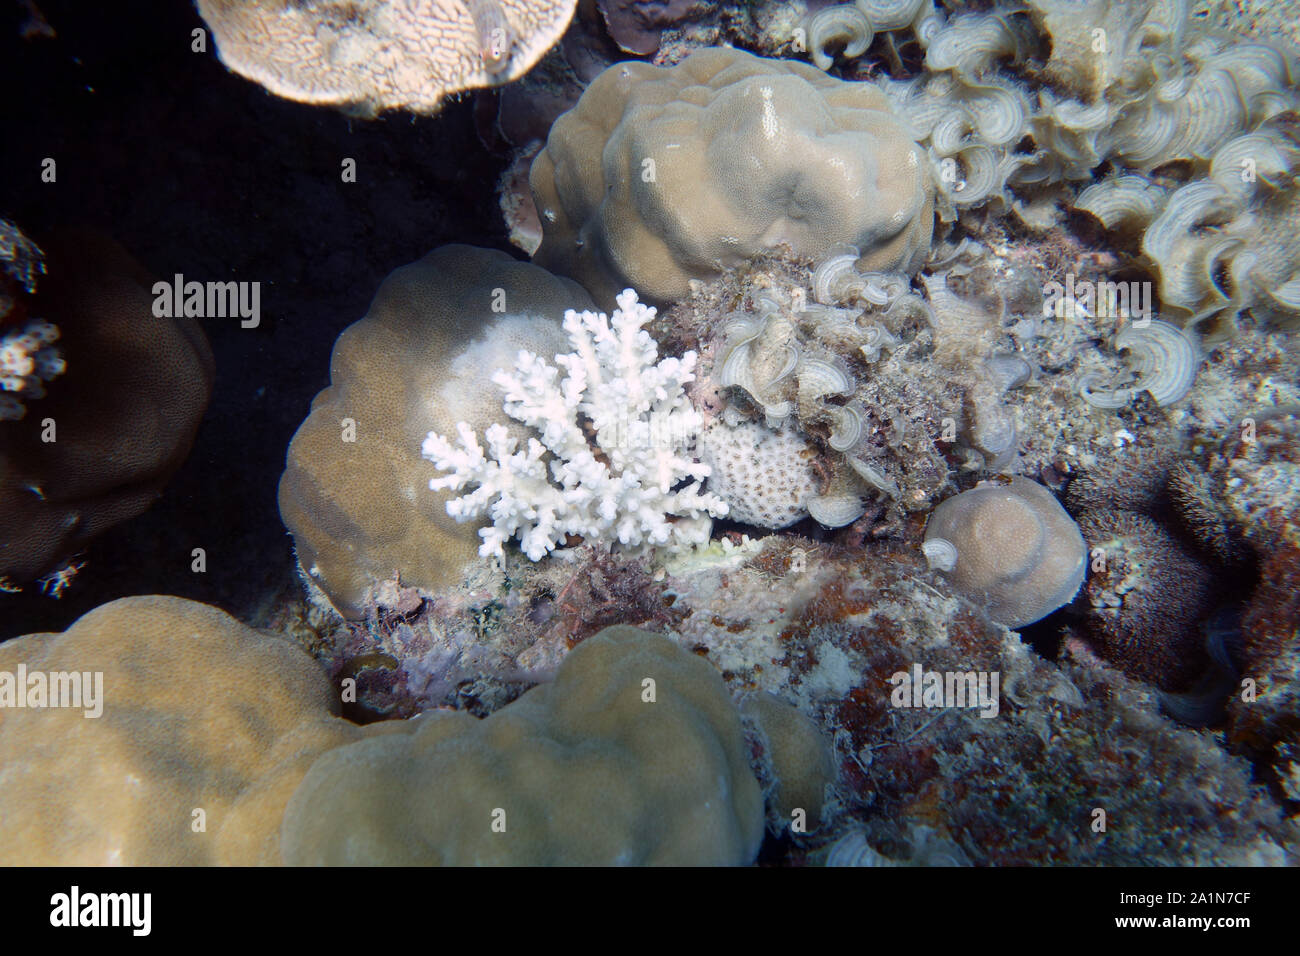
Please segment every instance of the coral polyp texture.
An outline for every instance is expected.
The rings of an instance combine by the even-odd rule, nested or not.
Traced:
[[[705,278],[783,243],[799,254],[817,256],[838,242],[859,246],[863,268],[912,270],[926,257],[931,239],[933,186],[919,151],[881,93],[869,86],[843,82],[797,62],[763,59],[738,50],[712,49],[697,51],[673,68],[660,68],[637,62],[616,64],[596,78],[574,109],[557,119],[532,169],[531,184],[545,234],[534,258],[538,264],[581,281],[603,306],[628,285],[652,302],[683,298],[691,280]]]
[[[312,104],[336,106],[366,117],[398,107],[420,113],[436,113],[446,98],[463,91],[510,82],[525,74],[560,38],[572,17],[577,0],[328,0],[311,4],[286,0],[197,0],[198,11],[214,33],[219,54],[225,66],[286,98]]]
[[[48,395],[36,400],[30,388],[15,394],[32,396],[39,413],[0,422],[0,580],[20,584],[52,571],[106,529],[141,513],[153,503],[189,451],[213,388],[213,358],[203,331],[193,318],[157,319],[153,314],[152,280],[120,246],[97,234],[79,232],[57,235],[46,244],[47,271],[28,307],[43,318],[26,322],[18,334],[0,334],[0,362],[31,363],[34,375],[45,380]],[[15,393],[0,391],[0,408]],[[58,328],[58,355],[50,349]]]
[[[776,529],[787,527],[808,515],[808,501],[817,491],[817,478],[812,466],[812,451],[791,426],[773,431],[759,422],[739,422],[733,425],[717,422],[701,434],[698,443],[702,459],[710,469],[709,489],[726,504],[728,518],[763,528]]]
[[[468,421],[456,423],[457,443],[431,431],[422,443],[422,454],[448,475],[429,480],[432,490],[469,491],[447,501],[446,512],[460,522],[490,515],[492,524],[480,530],[480,555],[504,559],[503,542],[517,536],[524,554],[535,562],[574,535],[634,550],[662,546],[678,548],[708,540],[712,517],[728,513],[725,501],[700,489],[710,470],[693,456],[691,445],[703,419],[686,397],[683,387],[693,379],[695,353],[659,359],[657,345],[644,328],[656,311],[640,303],[631,289],[619,294],[614,314],[567,311],[563,322],[572,352],[554,356],[555,365],[533,352],[521,351],[512,370],[498,370],[492,380],[503,390],[505,412],[532,431],[525,450],[501,423],[486,428],[486,454]],[[594,443],[587,437],[584,424],[594,433]]]
[[[463,421],[472,430],[485,430],[499,418],[505,397],[490,371],[511,366],[520,350],[551,357],[564,349],[566,339],[560,323],[566,310],[591,304],[580,286],[498,252],[459,245],[438,248],[417,262],[394,271],[381,286],[366,316],[343,331],[335,345],[331,362],[331,385],[316,397],[311,412],[291,442],[279,492],[280,513],[293,535],[300,566],[342,614],[359,617],[368,592],[398,572],[407,585],[428,590],[461,584],[478,553],[477,525],[459,522],[446,511],[451,495],[429,487],[430,468],[419,452],[430,431],[452,434]],[[502,439],[527,440],[527,430],[518,425]]]
[[[939,570],[958,588],[986,607],[990,617],[1012,628],[1033,623],[1072,600],[1085,578],[1086,547],[1078,526],[1045,487],[1019,477],[1004,486],[992,482],[943,501],[930,516],[926,528],[927,556],[940,553],[938,542],[946,542],[952,549],[936,559]]]

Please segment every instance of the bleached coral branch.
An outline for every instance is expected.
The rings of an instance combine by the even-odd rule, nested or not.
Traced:
[[[618,296],[615,314],[567,311],[563,325],[574,351],[556,357],[554,366],[530,352],[521,350],[513,370],[499,370],[492,379],[504,390],[503,411],[535,433],[523,450],[504,425],[496,424],[485,430],[486,451],[467,422],[457,423],[458,442],[430,432],[421,453],[447,474],[430,480],[431,489],[471,490],[447,502],[447,513],[459,521],[488,517],[492,524],[480,530],[480,555],[503,558],[503,542],[518,536],[522,551],[535,562],[576,534],[589,541],[608,541],[625,549],[691,545],[708,539],[712,517],[727,514],[727,503],[700,488],[710,469],[693,458],[689,444],[703,422],[683,390],[694,377],[695,352],[659,360],[657,344],[643,327],[656,315],[629,289]]]

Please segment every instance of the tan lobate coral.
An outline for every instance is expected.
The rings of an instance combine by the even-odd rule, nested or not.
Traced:
[[[931,237],[933,188],[919,151],[880,93],[868,85],[845,83],[802,63],[759,58],[735,49],[706,49],[667,69],[634,62],[613,65],[593,81],[575,108],[558,119],[532,168],[531,184],[545,234],[534,261],[582,282],[603,305],[627,285],[653,301],[678,300],[688,292],[690,279],[706,278],[784,242],[797,253],[816,256],[840,242],[858,245],[864,269],[913,269],[925,258]]]
[[[147,596],[117,600],[85,615],[64,633],[27,635],[0,645],[4,717],[0,721],[0,799],[5,807],[0,863],[51,865],[487,864],[743,864],[753,861],[762,836],[764,806],[739,712],[713,665],[659,635],[620,625],[590,637],[568,656],[552,682],[534,689],[482,721],[462,712],[434,711],[413,720],[354,725],[338,717],[340,698],[318,665],[288,640],[244,626],[216,608],[175,597]],[[802,761],[786,751],[790,737],[820,745],[814,728],[787,726],[798,715],[777,713],[764,723],[773,750],[766,763],[783,774],[787,796],[799,799],[816,822],[827,764],[824,752]]]
[[[750,770],[740,716],[714,667],[660,636],[628,627],[611,627],[581,643],[565,660],[553,683],[539,686],[481,722],[463,712],[430,714],[402,724],[402,731],[333,750],[315,763],[287,806],[282,838],[288,864],[735,865],[753,861],[763,832],[763,805],[759,785]]]
[[[577,285],[496,251],[452,244],[436,250],[417,262],[394,271],[381,286],[367,316],[345,329],[335,344],[331,362],[331,385],[316,397],[311,412],[290,443],[279,493],[280,514],[293,534],[301,567],[344,615],[358,616],[369,589],[398,572],[406,584],[428,590],[462,582],[466,567],[477,559],[479,539],[475,522],[459,523],[445,511],[449,493],[429,489],[430,465],[420,456],[421,443],[430,431],[453,434],[459,421],[481,431],[502,417],[503,390],[491,381],[492,370],[511,366],[521,348],[552,357],[567,347],[559,322],[566,309],[590,308],[590,300]],[[511,435],[527,436],[519,427]]]
[[[0,670],[13,674],[60,673],[78,678],[103,675],[97,687],[81,683],[80,707],[6,708],[0,722],[0,800],[5,808],[0,860],[8,865],[253,865],[279,862],[279,824],[286,801],[317,755],[328,748],[357,739],[366,732],[336,717],[339,703],[321,669],[293,644],[246,627],[216,608],[175,597],[151,595],[121,599],[94,609],[62,633],[28,635],[0,644]],[[86,716],[90,702],[84,693],[96,698],[99,715]]]

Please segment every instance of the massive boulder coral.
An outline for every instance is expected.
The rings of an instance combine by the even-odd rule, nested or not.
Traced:
[[[318,753],[362,736],[362,730],[336,717],[339,702],[320,668],[296,646],[242,625],[216,608],[175,597],[144,596],[118,599],[83,616],[64,632],[26,635],[0,645],[0,803],[4,808],[0,860],[4,865],[253,865],[279,862],[279,827],[284,805]],[[52,706],[59,673],[78,683],[78,706]],[[38,674],[47,684],[42,707],[33,707],[32,689]],[[6,678],[23,703],[3,698]]]
[[[200,325],[192,318],[158,319],[152,313],[151,279],[121,247],[104,237],[89,233],[68,233],[45,244],[48,273],[29,308],[60,331],[60,360],[67,369],[47,385],[48,395],[34,402],[22,420],[0,422],[0,584],[27,582],[49,572],[110,526],[140,514],[154,501],[188,453],[211,393],[214,374],[212,355]]]
[[[480,431],[500,419],[504,393],[491,379],[492,370],[512,366],[520,349],[551,357],[567,344],[559,322],[566,309],[590,306],[590,300],[577,285],[499,252],[450,244],[395,272],[383,282],[366,316],[340,333],[331,358],[331,385],[316,397],[309,415],[290,444],[279,492],[280,514],[294,536],[300,566],[342,614],[358,617],[371,587],[398,574],[405,584],[427,590],[462,583],[465,569],[477,556],[476,524],[461,524],[447,514],[448,493],[429,489],[430,468],[419,452],[428,432],[454,433],[461,421]],[[527,433],[518,426],[509,435],[526,441]]]
[[[579,645],[566,659],[552,684],[541,685],[481,722],[463,713],[434,713],[406,723],[408,731],[339,748],[316,762],[288,804],[281,837],[288,864],[736,865],[754,860],[763,832],[763,797],[749,766],[740,717],[720,676],[712,667],[664,637],[622,626],[609,628]]]
[[[560,38],[573,15],[577,0],[466,0],[460,4],[439,0],[335,0],[306,4],[284,0],[197,0],[198,11],[214,33],[222,62],[232,70],[291,100],[340,107],[364,117],[400,107],[421,113],[436,113],[446,98],[462,91],[510,82],[525,74]]]
[[[697,51],[673,68],[660,68],[635,62],[612,65],[593,82],[574,109],[557,120],[531,171],[531,186],[545,231],[535,262],[579,281],[604,305],[628,285],[652,301],[682,299],[692,279],[708,278],[782,242],[801,255],[818,256],[839,242],[858,246],[863,268],[913,270],[927,256],[933,226],[933,186],[922,155],[879,91],[867,85],[842,82],[802,63],[764,59],[731,48]]]
[[[754,860],[763,831],[763,799],[739,713],[713,666],[662,637],[629,627],[611,627],[585,641],[565,660],[553,683],[537,687],[482,722],[463,712],[433,712],[411,721],[388,721],[361,727],[339,718],[339,697],[318,665],[288,640],[244,626],[216,608],[175,597],[153,595],[116,600],[85,615],[63,633],[26,635],[0,645],[0,836],[0,863],[11,865],[264,865],[318,863],[650,863],[743,864]],[[791,761],[778,752],[770,766],[784,769]]]

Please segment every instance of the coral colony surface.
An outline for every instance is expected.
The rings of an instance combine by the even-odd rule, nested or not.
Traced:
[[[625,0],[170,0],[154,10],[33,0],[0,20],[10,87],[0,211],[0,859],[9,864],[119,864],[1296,865],[1300,851],[1300,5],[1183,0],[824,0],[648,3]]]

